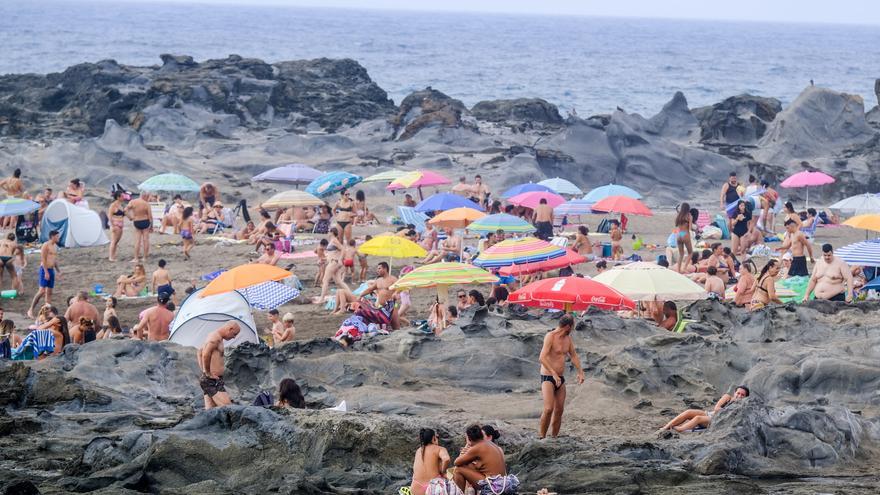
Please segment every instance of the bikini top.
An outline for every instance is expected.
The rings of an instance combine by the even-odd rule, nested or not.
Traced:
[[[340,206],[341,207],[337,207],[337,210],[344,212],[352,212],[354,208],[350,207],[345,208]]]
[[[125,214],[124,210],[118,209],[112,214],[115,216],[124,217],[125,215]]]

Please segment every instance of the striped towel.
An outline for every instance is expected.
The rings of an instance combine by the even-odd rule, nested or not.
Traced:
[[[34,358],[44,353],[53,353],[55,349],[55,335],[49,330],[35,330],[24,338],[20,346],[12,351],[12,358],[15,359],[29,348],[33,351]]]

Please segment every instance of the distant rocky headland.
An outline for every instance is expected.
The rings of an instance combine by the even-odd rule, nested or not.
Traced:
[[[347,168],[362,174],[393,166],[400,168],[430,167],[451,174],[480,172],[498,187],[561,175],[587,188],[609,182],[628,184],[643,192],[654,205],[672,205],[686,198],[709,201],[730,170],[747,171],[774,181],[801,169],[825,170],[839,180],[819,193],[831,198],[880,189],[880,109],[875,106],[868,111],[860,97],[810,85],[786,109],[774,98],[738,94],[710,106],[691,109],[680,91],[655,115],[647,118],[620,108],[608,115],[561,116],[556,106],[540,98],[482,101],[470,108],[433,87],[415,92],[396,105],[355,60],[319,59],[271,63],[235,55],[199,63],[186,55],[161,55],[161,64],[146,67],[126,66],[111,60],[73,65],[62,73],[0,75],[0,167],[23,167],[31,181],[49,183],[68,170],[101,190],[115,181],[131,182],[170,168],[196,177],[243,185],[254,172],[295,160],[326,168]],[[238,191],[247,197],[261,191]],[[800,191],[785,191],[794,200]],[[880,79],[874,89],[880,95]]]

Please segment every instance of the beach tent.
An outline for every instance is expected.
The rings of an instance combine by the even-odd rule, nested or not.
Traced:
[[[49,234],[52,230],[58,230],[60,234],[59,246],[70,248],[98,246],[108,244],[109,240],[104,232],[101,220],[97,213],[87,208],[77,206],[63,199],[55,199],[45,210],[41,224],[40,241],[44,242],[48,240]]]
[[[235,339],[224,343],[226,347],[233,347],[245,342],[259,343],[256,325],[247,299],[240,293],[236,291],[198,298],[198,294],[204,289],[199,289],[187,297],[182,303],[170,327],[171,332],[169,341],[182,345],[194,347],[201,347],[208,334],[230,321],[237,321],[241,328],[239,335]]]

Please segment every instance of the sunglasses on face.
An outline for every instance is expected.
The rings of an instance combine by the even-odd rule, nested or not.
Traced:
[[[460,294],[459,293],[458,298],[464,298],[467,296],[464,294]]]

